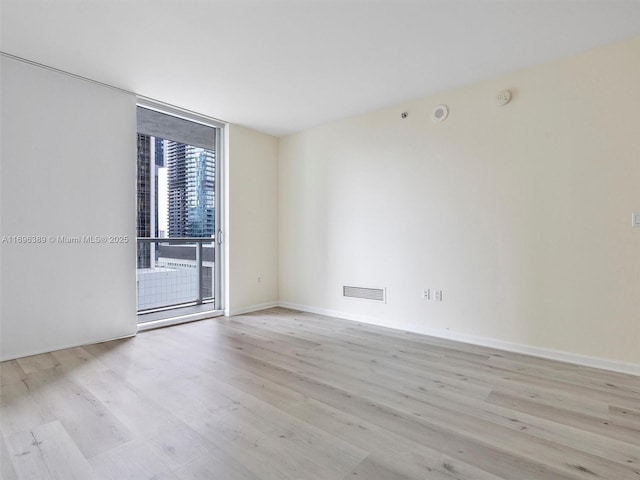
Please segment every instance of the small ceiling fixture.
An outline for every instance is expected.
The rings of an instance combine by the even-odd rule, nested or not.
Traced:
[[[496,103],[498,106],[502,106],[508,104],[510,101],[512,97],[511,92],[508,90],[503,90],[496,95]]]
[[[445,105],[439,105],[434,108],[434,109],[431,116],[432,121],[436,123],[440,122],[446,119],[448,115],[449,111],[447,106]]]

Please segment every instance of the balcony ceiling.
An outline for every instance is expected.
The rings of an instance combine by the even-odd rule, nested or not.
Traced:
[[[178,106],[275,135],[284,135],[328,122],[474,82],[640,35],[640,0],[556,0],[542,1],[510,0],[352,1],[290,0],[274,1],[160,0],[1,0],[1,51],[122,88]]]

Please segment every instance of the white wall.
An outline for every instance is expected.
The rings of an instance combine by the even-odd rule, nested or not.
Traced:
[[[321,127],[279,140],[232,124],[227,130],[226,310],[233,314],[279,303],[426,333],[459,334],[640,365],[640,229],[630,228],[630,212],[640,210],[640,171],[637,108],[640,103],[640,38],[558,62]],[[3,58],[0,187],[0,235],[135,235],[135,97]],[[1,245],[0,334],[2,359],[135,334],[135,243],[122,245]],[[388,302],[383,304],[341,298],[341,285],[387,286]],[[440,102],[450,106],[451,115],[442,125],[430,123],[431,108]],[[424,301],[419,296],[423,287],[444,289],[444,302]],[[511,105],[495,107],[493,95],[505,87],[515,92]]]
[[[51,240],[39,245],[2,243],[1,248],[1,304],[0,311],[1,359],[6,359],[130,335],[136,332],[135,263],[135,218],[136,126],[135,97],[113,90],[3,57],[1,76],[1,201],[0,234],[4,236],[19,235],[67,236],[86,235],[128,235],[130,242],[123,244],[54,244]]]
[[[278,299],[278,225],[277,180],[278,144],[277,138],[235,125],[228,125],[227,140],[227,215],[228,223],[226,235],[227,293],[225,309],[228,314],[235,314],[275,305]]]
[[[640,88],[640,38],[550,64],[512,74],[387,109],[329,124],[281,139],[279,163],[279,295],[282,304],[314,311],[331,312],[397,328],[446,335],[456,334],[640,365],[640,229],[631,229],[631,213],[640,211]],[[387,304],[341,298],[342,284],[387,287]],[[431,111],[439,102],[449,105],[450,117],[440,125],[430,122]],[[444,302],[425,301],[420,296],[423,287],[444,289]],[[508,106],[495,106],[494,95],[507,87],[515,96]],[[399,115],[405,110],[410,114],[404,121]]]

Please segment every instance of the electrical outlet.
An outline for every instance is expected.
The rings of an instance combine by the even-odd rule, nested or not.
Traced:
[[[442,290],[435,290],[435,300],[438,301],[442,301],[443,299],[443,294]]]
[[[431,298],[431,290],[427,288],[422,290],[422,298],[426,300],[430,300]]]
[[[257,284],[261,284],[261,278],[259,275],[257,278]]]

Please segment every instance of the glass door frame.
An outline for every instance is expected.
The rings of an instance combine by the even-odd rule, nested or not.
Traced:
[[[195,305],[169,308],[151,313],[140,313],[139,316],[145,316],[145,322],[138,321],[138,331],[161,327],[223,315],[224,311],[225,287],[224,283],[225,277],[225,231],[226,219],[224,214],[226,210],[225,199],[225,163],[226,155],[224,142],[227,124],[217,119],[144,97],[138,96],[136,100],[136,107],[141,107],[164,114],[207,126],[215,129],[214,147],[215,151],[215,165],[214,222],[215,226],[214,243],[213,302],[203,303]]]

